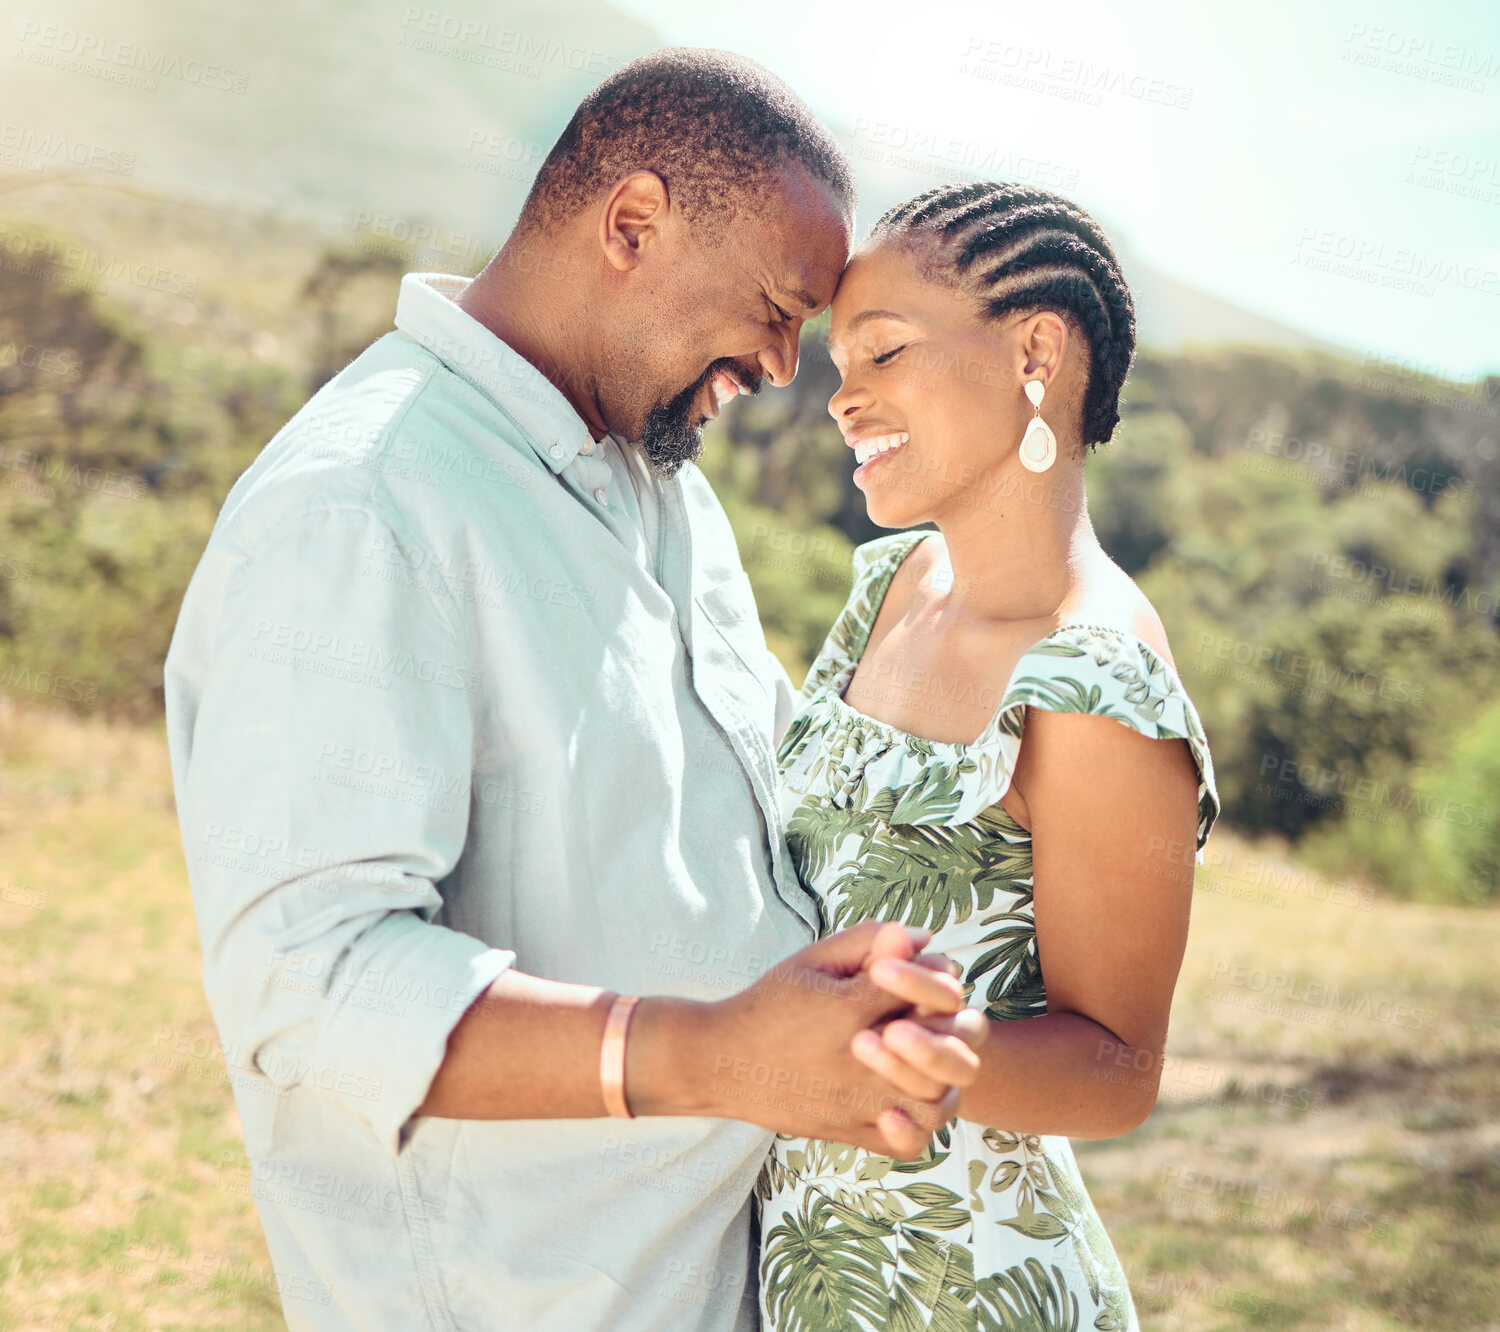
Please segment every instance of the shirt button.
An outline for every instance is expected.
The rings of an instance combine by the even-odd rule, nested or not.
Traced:
[[[580,453],[587,456],[592,454],[594,447],[593,439],[589,439],[584,441],[580,448]]]
[[[561,460],[566,452],[561,444],[553,444],[548,451],[551,458],[555,460]]]
[[[602,488],[596,488],[593,493],[596,501],[603,505],[607,505],[607,492]]]

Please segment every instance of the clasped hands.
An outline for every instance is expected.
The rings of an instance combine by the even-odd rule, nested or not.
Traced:
[[[932,933],[895,923],[867,922],[822,939],[792,955],[742,992],[717,1003],[700,1055],[711,1095],[705,1109],[794,1135],[840,1141],[905,1160],[921,1156],[934,1130],[955,1117],[960,1090],[976,1080],[989,1023],[982,1011],[965,1008],[963,989],[943,954],[921,954]]]

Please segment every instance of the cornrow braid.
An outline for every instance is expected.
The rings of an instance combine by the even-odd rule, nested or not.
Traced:
[[[1051,309],[1071,316],[1088,340],[1090,367],[1083,412],[1083,442],[1090,446],[1109,441],[1119,420],[1119,396],[1135,352],[1134,304],[1112,247],[1093,218],[1071,201],[1047,190],[1003,181],[937,186],[889,210],[874,225],[868,239],[873,243],[889,240],[922,249],[925,274],[975,290],[992,320],[1017,312]]]

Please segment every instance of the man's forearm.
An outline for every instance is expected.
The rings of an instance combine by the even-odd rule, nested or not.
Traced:
[[[1140,1125],[1154,1103],[1158,1082],[1157,1061],[1130,1049],[1097,1021],[1077,1013],[1061,1012],[1011,1021],[991,1021],[988,1038],[980,1053],[981,1070],[975,1082],[961,1092],[958,1115],[967,1121],[1019,1133],[1087,1138],[1116,1137]]]
[[[904,1011],[962,1016],[963,988],[931,959],[912,960],[928,935],[899,925],[867,922],[808,945],[739,992],[715,1001],[644,995],[635,1007],[624,1048],[624,1094],[630,1110],[638,1116],[701,1116],[731,1118],[792,1135],[828,1137],[906,1159],[920,1155],[933,1129],[952,1117],[958,1086],[976,1073],[979,1060],[966,1048],[948,1076],[920,1076],[899,1056],[874,1072],[854,1052],[859,1037]],[[600,1052],[612,995],[596,987],[546,980],[511,970],[497,978],[448,1033],[445,1055],[416,1113],[457,1119],[599,1118],[607,1114],[601,1087]],[[872,963],[884,980],[869,979]]]
[[[474,1002],[451,1032],[445,1057],[417,1113],[455,1119],[518,1119],[595,1118],[607,1115],[600,1084],[600,1051],[605,1021],[613,995],[598,987],[558,982],[508,970]],[[633,1112],[662,1115],[713,1112],[688,1094],[692,1081],[688,1045],[695,1022],[709,1006],[685,1000],[647,996],[633,1014],[627,1046],[626,1086]]]

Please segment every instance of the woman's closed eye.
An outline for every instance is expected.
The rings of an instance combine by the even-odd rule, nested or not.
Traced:
[[[888,363],[902,351],[907,344],[903,344],[871,358],[874,365],[883,365]]]

